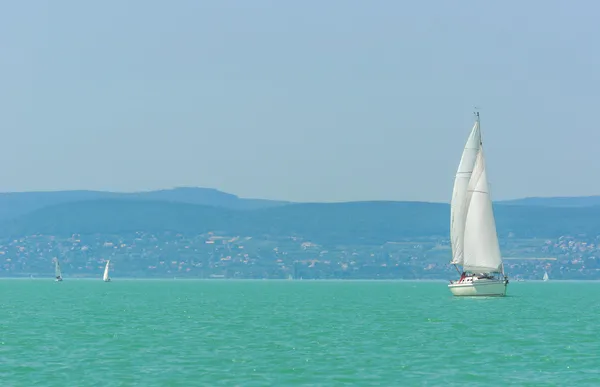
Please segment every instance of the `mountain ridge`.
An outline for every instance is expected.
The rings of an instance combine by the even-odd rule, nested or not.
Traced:
[[[115,234],[142,231],[156,232],[169,231],[194,234],[216,232],[228,235],[287,237],[297,235],[326,244],[347,243],[380,244],[408,237],[422,238],[432,236],[446,238],[449,231],[449,205],[442,203],[414,202],[357,202],[335,203],[298,203],[246,211],[213,206],[153,200],[99,199],[65,203],[45,207],[0,223],[0,236],[7,237],[38,234],[53,235],[90,234]],[[503,238],[513,235],[520,238],[552,238],[567,234],[600,235],[600,207],[558,207],[524,206],[494,204],[498,235]]]
[[[255,235],[269,234],[282,235],[294,234],[313,235],[319,239],[338,241],[354,238],[378,243],[387,237],[392,239],[399,233],[408,236],[447,235],[449,226],[449,205],[445,203],[410,201],[365,201],[322,203],[299,203],[261,199],[248,199],[210,188],[179,187],[172,189],[127,193],[95,191],[60,191],[0,193],[0,236],[11,236],[36,233],[95,233],[104,232],[115,233],[147,228],[159,230],[169,229],[194,232],[203,232],[209,229],[232,233]],[[494,202],[499,235],[510,233],[531,236],[552,236],[571,233],[600,233],[595,226],[593,216],[600,216],[600,196],[585,197],[525,198]]]
[[[558,207],[585,207],[600,206],[600,195],[594,195],[590,196],[578,196],[570,197],[566,196],[548,197],[527,197],[523,198],[499,201],[498,203],[509,205],[522,205],[535,206]]]
[[[110,199],[145,200],[155,201],[159,200],[221,207],[240,210],[248,210],[289,204],[291,202],[274,200],[243,198],[212,188],[188,187],[176,187],[178,188],[125,193],[117,192],[85,190],[12,192],[0,193],[0,221],[16,218],[20,216],[45,207],[65,203],[91,200]]]
[[[249,210],[276,207],[299,203],[290,201],[253,198],[245,198],[213,188],[191,187],[175,187],[177,188],[132,192],[120,192],[85,190],[43,191],[8,192],[0,193],[0,221],[18,217],[25,214],[47,206],[64,203],[89,200],[114,199],[164,201],[213,206],[239,210]],[[583,196],[579,197],[532,197],[495,201],[494,204],[558,207],[587,207],[600,205],[600,196]],[[321,204],[333,204],[336,202],[321,202]],[[379,202],[397,202],[390,200],[378,201]],[[374,201],[358,201],[362,202],[376,202]]]

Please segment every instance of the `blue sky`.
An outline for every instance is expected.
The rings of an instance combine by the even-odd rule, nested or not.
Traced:
[[[194,1],[66,1],[4,1],[0,6],[0,191],[83,189],[128,191],[185,186],[213,187],[243,196],[308,201],[379,200],[450,200],[454,174],[473,119],[473,106],[480,106],[488,169],[494,199],[536,196],[600,194],[600,128],[597,122],[600,88],[600,50],[598,45],[600,4],[590,1],[412,1]]]

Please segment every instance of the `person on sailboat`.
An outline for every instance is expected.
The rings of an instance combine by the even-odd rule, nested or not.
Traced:
[[[459,284],[460,282],[464,282],[463,281],[466,277],[466,272],[463,271],[459,280]]]

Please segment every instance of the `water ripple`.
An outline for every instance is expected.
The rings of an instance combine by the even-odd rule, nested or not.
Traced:
[[[451,297],[444,283],[378,282],[260,281],[118,281],[108,284],[98,281],[5,281],[0,281],[2,317],[0,321],[0,376],[4,386],[261,386],[307,385],[314,386],[448,386],[468,384],[479,385],[600,385],[600,341],[597,328],[600,303],[600,283],[519,283],[510,285],[511,297],[472,299]]]

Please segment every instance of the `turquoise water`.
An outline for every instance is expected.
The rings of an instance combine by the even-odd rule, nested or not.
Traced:
[[[448,386],[469,383],[475,385],[600,385],[600,282],[511,282],[506,298],[453,298],[443,282],[249,281],[115,281],[109,284],[98,280],[66,280],[60,284],[49,280],[0,280],[0,378],[2,386],[276,386],[301,385],[324,386],[348,385],[359,386]]]

